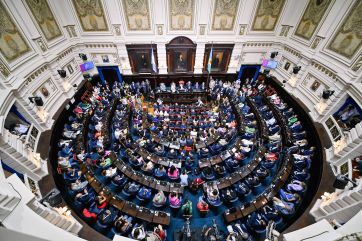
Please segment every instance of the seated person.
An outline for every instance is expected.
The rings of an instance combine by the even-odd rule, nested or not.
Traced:
[[[280,199],[276,197],[273,197],[273,207],[281,213],[285,215],[290,215],[295,213],[295,205],[292,203],[287,202],[283,201]]]
[[[72,185],[70,186],[72,191],[79,192],[83,190],[88,184],[88,181],[84,180],[86,181],[81,182],[80,179],[78,179],[74,182],[70,184]]]
[[[169,178],[175,180],[173,179],[178,179],[179,174],[179,170],[173,165],[171,165],[171,166],[168,170],[168,176]]]
[[[152,161],[148,161],[150,162],[145,163],[142,168],[142,169],[144,172],[152,174],[153,172],[154,165]]]
[[[224,201],[225,200],[227,202],[232,202],[236,201],[238,197],[237,196],[236,192],[231,188],[226,188],[221,190],[221,195]]]
[[[188,186],[188,174],[186,170],[184,169],[183,169],[181,174],[180,177],[180,184],[183,186]]]
[[[154,175],[158,178],[162,178],[166,176],[166,170],[164,166],[162,165],[159,166],[159,167],[155,169],[155,171]]]
[[[208,212],[209,208],[209,207],[208,203],[204,201],[202,196],[200,196],[198,202],[197,206],[198,210],[202,213],[204,213]]]
[[[173,149],[171,149],[168,154],[167,157],[171,159],[175,159],[177,156],[177,152]]]
[[[207,197],[209,201],[214,202],[220,199],[219,195],[219,191],[216,185],[216,183],[212,184],[207,186],[206,191]]]
[[[179,195],[175,192],[171,192],[173,193],[170,193],[169,198],[169,202],[172,207],[177,207],[181,206],[182,198],[178,196]]]
[[[138,240],[144,240],[146,237],[146,233],[144,229],[143,225],[140,225],[136,224],[132,230],[131,233],[131,238]]]
[[[112,181],[113,184],[117,186],[122,187],[127,183],[127,177],[125,177],[122,173],[121,175],[117,174],[118,175],[113,176]]]
[[[214,166],[214,170],[216,174],[216,175],[220,177],[224,175],[226,171],[224,166],[217,164]]]
[[[167,200],[165,195],[163,191],[161,190],[159,190],[157,194],[154,196],[153,200],[153,204],[157,207],[163,206],[166,202],[166,200]]]
[[[281,199],[287,202],[299,202],[301,198],[300,195],[299,195],[296,193],[293,194],[293,193],[286,192],[284,189],[280,189],[279,193],[281,198],[283,198]]]
[[[107,199],[103,191],[101,191],[97,197],[95,199],[96,206],[101,209],[105,208],[107,205]]]
[[[108,158],[102,157],[100,164],[99,162],[100,167],[104,168],[108,168],[110,165],[111,167],[112,161],[108,156]]]
[[[206,167],[202,170],[202,175],[205,179],[210,180],[214,178],[215,177],[214,175],[211,167],[208,166]]]
[[[126,193],[125,194],[130,196],[135,195],[138,191],[140,187],[140,185],[135,183],[136,182],[128,182],[124,187],[123,191],[125,191],[122,193]]]
[[[250,227],[255,230],[262,230],[266,228],[267,224],[263,217],[259,212],[255,211],[249,215],[247,219],[247,222]]]
[[[132,224],[131,225],[132,219],[132,217],[128,217],[127,215],[122,215],[115,221],[114,225],[117,232],[117,233],[121,234],[125,234],[131,228]]]
[[[166,234],[165,229],[164,231],[162,225],[159,224],[158,226],[154,228],[153,235],[154,235],[162,241],[166,239]]]
[[[26,125],[18,123],[18,124],[15,125],[14,130],[15,134],[21,136],[26,135],[30,126],[28,125]]]
[[[110,178],[111,178],[117,174],[117,167],[112,168],[112,166],[111,166],[107,169],[102,171],[102,173],[105,177]]]
[[[192,202],[190,200],[186,200],[185,204],[182,205],[181,209],[182,215],[188,217],[192,216]]]
[[[151,199],[152,195],[152,190],[149,188],[147,188],[143,186],[139,189],[137,196],[138,199],[142,201],[146,200],[146,201]]]

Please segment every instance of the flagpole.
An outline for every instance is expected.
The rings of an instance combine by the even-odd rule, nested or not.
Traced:
[[[153,75],[154,83],[154,90],[155,90],[157,86],[155,85],[157,85],[156,82],[156,70],[153,69],[153,63],[151,63],[152,75]],[[151,42],[151,50],[152,48],[151,54],[152,52],[151,61],[153,58],[155,65],[156,63],[154,54],[152,40]]]
[[[212,43],[211,49],[209,55],[209,57],[207,65],[208,75],[207,74],[206,88],[209,88],[209,78],[211,70],[212,55],[213,53],[213,40]],[[210,63],[210,70],[208,66],[209,65],[209,61]],[[211,62],[210,60],[211,58]]]

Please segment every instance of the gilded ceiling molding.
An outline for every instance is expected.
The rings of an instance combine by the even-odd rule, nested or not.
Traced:
[[[215,2],[213,16],[212,26],[212,30],[221,31],[232,31],[234,28],[237,12],[239,4],[239,0],[216,0]]]
[[[117,36],[121,36],[122,35],[121,30],[121,25],[119,24],[114,24],[113,26],[114,30],[114,34]]]
[[[47,0],[25,0],[37,24],[44,36],[47,41],[50,41],[59,37],[63,35],[62,34],[58,24],[56,21],[54,16],[48,4]]]
[[[127,26],[128,30],[131,31],[146,31],[151,30],[151,25],[149,8],[148,1],[146,0],[122,0],[124,13],[126,18]]]
[[[253,23],[252,28],[253,31],[274,31],[275,27],[277,23],[281,13],[284,6],[285,0],[259,0],[258,6],[256,12]]]
[[[193,29],[194,10],[195,6],[195,1],[193,0],[169,0],[169,12],[170,30],[175,31],[181,31],[179,30],[186,31],[192,31]]]
[[[311,46],[311,49],[316,49],[319,44],[323,38],[324,37],[317,36],[314,40]]]
[[[101,0],[91,0],[93,1],[85,0],[72,0],[74,6],[79,20],[81,24],[82,28],[84,32],[93,32],[108,31],[108,27],[106,19]]]
[[[24,37],[6,9],[1,0],[0,2],[0,27],[1,31],[0,38],[0,51],[5,60],[9,63],[31,51],[29,46]]]
[[[157,26],[157,34],[159,35],[163,35],[163,24],[159,24],[155,25]]]
[[[302,17],[296,29],[295,35],[304,39],[309,40],[311,39],[327,10],[331,4],[333,0],[326,0],[322,1],[318,0],[310,0],[307,7],[304,12]]]
[[[42,38],[42,37],[35,39],[36,42],[39,47],[42,51],[42,52],[46,52],[47,51],[47,47],[45,43]]]
[[[205,35],[206,29],[206,24],[199,24],[199,34],[201,35]]]
[[[334,35],[332,39],[327,48],[334,52],[347,58],[347,59],[351,59],[359,50],[361,46],[362,42],[362,28],[361,19],[362,19],[361,15],[362,11],[362,1],[356,1],[350,10],[345,16],[343,23],[339,27],[337,31]]]
[[[301,55],[300,51],[298,51],[288,46],[284,46],[284,49],[288,52],[294,55],[299,58],[301,57]]]
[[[314,60],[312,60],[311,65],[311,66],[328,76],[332,78],[333,79],[337,79],[337,77],[336,72],[327,67],[319,62],[318,62]]]
[[[240,24],[239,35],[244,35],[246,32],[247,24]]]
[[[0,58],[0,71],[4,77],[8,77],[10,75],[10,71],[2,60]]]
[[[355,73],[356,72],[361,68],[362,64],[362,55],[359,56],[359,57],[352,66],[351,70],[352,69]]]

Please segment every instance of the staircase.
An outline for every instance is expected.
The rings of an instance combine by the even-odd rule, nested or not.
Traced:
[[[34,180],[38,181],[48,174],[41,169],[41,165],[40,160],[37,164],[34,159],[34,152],[21,140],[19,136],[13,134],[8,130],[4,128],[2,134],[2,138],[0,138],[0,149],[8,158],[5,157],[3,161],[10,166],[21,173],[25,173]]]
[[[51,207],[49,207],[45,206],[38,201],[34,199],[27,204],[30,209],[31,209],[40,216],[52,224],[68,232],[78,235],[79,231],[82,229],[82,225],[75,219],[71,216],[67,216],[63,215],[61,209],[58,210]]]
[[[0,185],[0,222],[2,222],[14,209],[20,201],[21,198],[11,186],[11,184],[5,182],[1,182]]]
[[[352,189],[353,190],[344,191],[340,194],[333,193],[330,200],[323,201],[322,199],[318,199],[315,204],[313,208],[310,210],[310,214],[314,217],[316,221],[323,219],[333,219],[337,220],[340,224],[346,223],[350,219],[357,213],[362,209],[362,181],[359,181],[358,186]]]

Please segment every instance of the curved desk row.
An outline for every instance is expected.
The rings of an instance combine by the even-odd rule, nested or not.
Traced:
[[[116,208],[121,211],[129,215],[142,220],[153,223],[164,225],[170,225],[170,214],[165,212],[152,210],[135,204],[131,202],[122,199],[117,195],[115,194],[93,175],[93,171],[89,169],[89,167],[82,163],[81,168],[81,172],[85,177],[91,187],[98,193],[103,192],[108,202]]]

